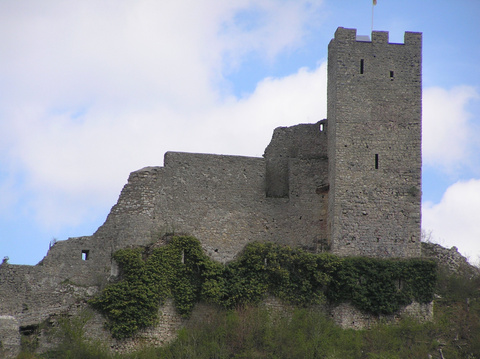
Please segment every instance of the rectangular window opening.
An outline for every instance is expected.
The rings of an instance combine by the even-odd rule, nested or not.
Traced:
[[[89,250],[82,250],[82,260],[85,261],[89,259]]]
[[[390,71],[390,79],[393,80],[394,78],[394,71]]]
[[[360,74],[364,74],[364,59],[361,59],[360,62]]]
[[[375,169],[378,169],[379,167],[379,155],[377,154],[375,154]]]

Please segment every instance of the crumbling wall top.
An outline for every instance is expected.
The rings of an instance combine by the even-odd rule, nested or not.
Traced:
[[[313,124],[301,124],[289,127],[279,127],[274,130],[272,140],[265,150],[264,157],[267,159],[274,157],[311,159],[312,158],[327,158],[326,125],[326,119]]]

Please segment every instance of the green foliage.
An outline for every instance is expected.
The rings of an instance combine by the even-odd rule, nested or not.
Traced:
[[[100,296],[92,299],[89,304],[103,312],[109,320],[108,326],[115,338],[124,338],[130,336],[140,329],[154,325],[158,319],[158,308],[168,296],[173,297],[178,312],[185,316],[189,315],[194,305],[200,298],[204,278],[208,278],[215,267],[202,251],[199,242],[191,237],[174,237],[168,245],[153,250],[151,254],[144,259],[144,249],[123,249],[116,252],[113,257],[122,270],[121,280],[106,287]]]
[[[215,317],[211,317],[206,320],[192,320],[180,332],[177,339],[168,346],[161,348],[149,348],[126,357],[125,359],[176,358],[269,358],[273,359],[290,358],[364,359],[369,358],[427,358],[429,353],[434,353],[438,346],[432,334],[432,324],[420,324],[408,319],[393,325],[379,325],[369,330],[344,330],[337,326],[319,308],[297,308],[289,315],[275,314],[260,306],[254,307],[246,306],[241,309],[224,311],[219,311]]]
[[[99,344],[85,338],[85,316],[65,318],[54,331],[52,341],[59,344],[52,350],[42,355],[23,352],[16,358],[29,359],[77,359],[123,359],[226,358],[281,358],[375,359],[440,358],[440,348],[445,358],[480,358],[480,302],[478,297],[471,299],[469,308],[464,301],[442,301],[436,306],[435,321],[423,324],[407,317],[394,324],[379,324],[368,330],[341,329],[318,308],[298,308],[287,314],[268,311],[264,306],[246,306],[232,310],[215,309],[215,314],[207,317],[193,317],[179,332],[175,341],[163,347],[145,347],[136,352],[128,354],[114,354]]]
[[[418,259],[398,260],[392,260],[355,257],[342,259],[342,264],[332,276],[332,281],[327,293],[329,300],[334,303],[349,302],[362,311],[375,314],[393,314],[403,306],[410,304],[414,300],[423,304],[432,301],[436,282],[436,264],[432,261]]]
[[[88,340],[85,336],[85,325],[91,317],[91,313],[85,311],[76,316],[60,318],[58,325],[50,334],[54,341],[60,343],[54,348],[41,356],[50,359],[103,359],[112,358],[109,351],[100,341]]]
[[[291,304],[305,306],[323,303],[325,299],[324,292],[331,279],[331,275],[340,264],[340,258],[327,254],[316,255],[299,250],[268,243],[255,242],[247,245],[239,259],[225,268],[222,283],[224,283],[223,297],[215,298],[218,303],[228,308],[249,303],[256,303],[263,299],[267,294],[271,294]]]
[[[472,273],[451,273],[444,268],[440,268],[437,288],[436,292],[439,296],[435,301],[435,317],[438,328],[439,338],[444,344],[443,353],[446,358],[480,358],[480,274],[472,275]]]
[[[444,300],[460,300],[468,298],[475,298],[480,296],[480,275],[467,271],[452,273],[447,269],[440,266],[438,271],[437,294]]]
[[[423,324],[407,317],[394,324],[379,324],[367,330],[340,329],[317,306],[295,309],[289,313],[269,311],[263,306],[243,306],[227,310],[219,308],[215,305],[212,311],[213,315],[203,316],[193,316],[179,332],[176,340],[163,347],[146,347],[136,352],[128,354],[111,353],[98,343],[85,339],[85,324],[89,317],[83,313],[79,317],[64,318],[54,330],[52,342],[58,344],[53,350],[41,355],[23,351],[17,358],[30,359],[84,358],[124,359],[185,358],[276,358],[377,359],[438,358],[480,358],[480,277],[463,276],[440,271],[436,291],[442,297],[435,300],[434,321]],[[460,280],[465,289],[461,290],[455,280]]]
[[[390,314],[415,300],[423,303],[432,301],[437,269],[433,262],[421,260],[385,260],[365,258],[341,258],[325,253],[317,255],[300,250],[268,243],[253,242],[247,245],[238,260],[226,266],[213,261],[204,254],[198,241],[194,238],[177,236],[172,238],[169,244],[149,251],[144,249],[125,249],[117,251],[114,256],[121,269],[121,280],[108,286],[99,296],[90,301],[92,306],[102,311],[108,319],[108,325],[114,337],[119,338],[129,337],[138,330],[156,324],[159,307],[167,297],[173,297],[177,311],[184,316],[189,316],[196,302],[201,300],[219,305],[227,309],[257,303],[270,294],[296,306],[305,307],[324,303],[327,299],[334,303],[347,301],[363,311],[376,314]]]
[[[25,355],[29,354],[34,353],[38,346],[38,338],[36,335],[32,335],[28,336],[22,335],[21,338],[20,346],[22,351]],[[1,351],[0,349],[0,353],[1,355]]]

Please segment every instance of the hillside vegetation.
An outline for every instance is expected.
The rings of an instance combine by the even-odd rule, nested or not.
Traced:
[[[107,288],[92,304],[106,314],[112,334],[122,337],[133,333],[135,329],[154,322],[155,318],[143,314],[157,312],[150,305],[161,302],[167,296],[174,297],[179,312],[187,315],[196,301],[210,302],[217,314],[201,320],[193,318],[179,331],[177,339],[164,347],[149,347],[131,354],[113,354],[104,343],[88,341],[83,329],[88,316],[81,316],[61,321],[54,335],[58,345],[46,354],[34,355],[35,343],[25,341],[19,358],[145,359],[154,358],[370,358],[480,358],[480,278],[469,271],[452,273],[440,266],[437,281],[432,275],[431,261],[389,261],[365,259],[342,259],[328,255],[314,255],[284,247],[257,243],[247,247],[242,257],[231,266],[218,266],[209,262],[199,249],[195,240],[188,237],[179,237],[166,246],[147,252],[138,249],[119,252],[115,255],[123,268],[121,279]],[[433,322],[421,324],[410,318],[404,318],[394,325],[381,324],[366,330],[344,330],[334,324],[316,304],[326,301],[342,301],[347,299],[355,305],[355,298],[359,298],[364,310],[374,313],[387,313],[395,308],[392,303],[399,299],[401,304],[415,298],[415,287],[408,284],[415,281],[424,289],[418,293],[425,296],[425,286],[430,282],[436,295]],[[297,307],[288,315],[270,311],[257,304],[264,294],[272,293]],[[126,287],[131,295],[142,295],[147,307],[135,309],[141,321],[136,321],[134,312],[123,311],[124,302],[115,296],[123,292],[125,302],[143,302],[125,297]],[[402,288],[379,286],[376,282],[403,279]],[[427,276],[416,273],[410,281],[404,266],[413,266],[421,269]],[[321,269],[323,274],[312,282],[312,276]],[[148,278],[153,279],[158,286],[153,290]],[[160,272],[154,268],[161,262],[163,267]],[[148,286],[153,293],[146,293],[144,286]],[[127,320],[118,320],[122,313]],[[169,262],[167,258],[180,259]],[[159,273],[171,273],[165,277]]]
[[[198,240],[192,237],[181,236],[172,238],[166,245],[152,249],[145,248],[123,249],[116,252],[114,257],[121,269],[120,281],[110,285],[97,297],[90,301],[91,305],[103,313],[108,320],[107,324],[114,337],[119,339],[132,336],[136,331],[155,324],[159,307],[167,297],[173,297],[177,312],[187,318],[198,301],[215,304],[226,310],[259,303],[268,295],[272,295],[289,304],[301,307],[308,307],[325,303],[334,304],[348,302],[364,312],[374,314],[392,314],[413,301],[429,303],[433,298],[436,275],[436,265],[433,261],[420,259],[390,260],[357,257],[343,258],[326,253],[316,254],[271,243],[255,242],[248,244],[237,260],[227,265],[216,262],[205,255]]]

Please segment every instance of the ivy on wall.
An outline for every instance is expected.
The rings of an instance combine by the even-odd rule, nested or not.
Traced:
[[[206,257],[197,239],[186,236],[173,237],[167,245],[148,251],[142,248],[118,250],[113,256],[121,269],[120,280],[106,287],[100,295],[89,301],[91,305],[102,312],[108,318],[108,325],[114,337],[123,338],[131,336],[139,329],[154,325],[158,320],[158,310],[167,297],[173,297],[177,312],[188,318],[196,302],[203,300],[229,308],[250,303],[257,303],[270,294],[294,305],[306,306],[328,302],[333,304],[349,302],[362,311],[375,314],[391,314],[414,301],[425,303],[432,301],[436,278],[436,266],[435,262],[419,259],[389,260],[358,257],[342,258],[327,253],[315,254],[270,243],[254,242],[248,244],[237,260],[225,266]]]
[[[173,297],[178,312],[184,316],[188,316],[193,308],[194,304],[199,300],[203,284],[211,273],[215,275],[220,273],[221,266],[208,258],[203,252],[198,241],[191,237],[174,237],[172,241],[166,246],[154,249],[150,255],[145,256],[145,248],[121,249],[114,253],[113,258],[118,264],[121,270],[120,280],[106,287],[100,295],[89,301],[92,306],[104,313],[108,320],[108,326],[115,338],[129,337],[141,328],[155,325],[158,319],[157,311],[167,297]]]
[[[327,297],[332,303],[349,302],[362,311],[374,314],[393,314],[403,306],[410,304],[414,300],[420,303],[427,303],[432,302],[437,275],[435,262],[421,259],[392,260],[357,257],[342,258],[342,264],[337,272],[333,276],[332,281],[327,291]]]

